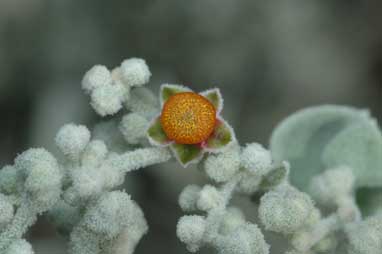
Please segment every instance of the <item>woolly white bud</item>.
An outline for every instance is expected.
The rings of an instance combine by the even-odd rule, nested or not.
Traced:
[[[196,185],[189,185],[184,188],[179,197],[179,204],[182,210],[185,211],[192,211],[196,210],[196,205],[197,201],[199,198],[199,194],[202,188]]]
[[[241,156],[241,162],[242,166],[256,174],[265,175],[271,167],[272,160],[271,157],[270,152],[264,148],[259,144],[255,143],[251,143],[253,144],[247,144],[247,145],[243,150]]]
[[[150,76],[151,78],[151,73],[145,61],[145,60],[137,58],[131,58],[122,62],[121,66],[120,68],[123,81],[129,86],[141,86],[149,82]]]
[[[374,216],[376,217],[371,217],[364,221],[357,223],[351,224],[346,227],[346,231],[349,243],[348,248],[348,254],[363,254],[380,253],[382,246],[382,216]]]
[[[315,177],[311,180],[310,189],[311,194],[314,199],[323,204],[328,205],[335,205],[339,199],[350,194],[351,194],[354,184],[355,179],[353,173],[349,168],[345,167],[338,167],[338,168],[327,170],[321,174]]]
[[[115,84],[100,87],[94,90],[91,95],[91,104],[95,111],[101,116],[112,115],[118,112],[122,107],[123,102],[126,98],[127,94],[127,90],[122,85],[118,83],[113,83]]]
[[[207,185],[203,187],[203,188],[200,192],[198,201],[197,202],[197,206],[200,210],[207,211],[208,211],[219,206],[223,204],[224,200],[223,196],[220,193],[215,187],[210,185]]]
[[[25,190],[29,196],[31,202],[34,202],[35,207],[39,209],[39,213],[52,207],[59,198],[61,193],[61,182],[62,176],[56,159],[48,152],[44,149],[40,148],[38,149],[29,149],[18,156],[15,160],[15,167],[18,168],[25,179]]]
[[[286,187],[273,191],[268,192],[261,198],[261,202],[259,208],[259,216],[266,229],[272,231],[287,234],[293,233],[305,224],[314,208],[313,203],[309,196],[290,187]]]
[[[12,166],[8,165],[6,166],[4,166],[0,171],[0,192],[7,193],[5,194],[10,194],[16,192],[18,184],[19,179],[16,168]]]
[[[8,248],[5,253],[6,254],[34,254],[34,252],[31,245],[26,241],[24,239],[20,239],[18,240],[14,240]]]
[[[219,231],[222,235],[226,235],[237,229],[237,228],[242,225],[246,223],[245,218],[243,213],[239,208],[233,207],[229,207],[226,212],[223,218],[220,226]]]
[[[112,239],[122,232],[124,228],[128,226],[134,219],[130,217],[139,214],[133,210],[138,209],[130,198],[129,194],[119,191],[112,191],[114,192],[107,193],[101,196],[96,205],[88,210],[85,215],[83,221],[84,225],[89,229],[98,234],[101,234],[108,239]]]
[[[85,91],[85,92],[90,94],[92,91],[100,87],[110,85],[112,81],[111,74],[109,70],[104,66],[100,65],[97,65],[93,67],[84,75],[82,82],[82,87]]]
[[[90,166],[95,167],[99,166],[99,165],[106,157],[108,151],[106,146],[104,142],[100,140],[92,140],[88,145],[83,153],[82,158],[82,165]]]
[[[67,124],[61,127],[56,136],[55,140],[56,144],[63,154],[72,160],[78,160],[80,155],[83,151],[89,142],[90,138],[90,133],[86,126],[80,125],[71,124]]]
[[[181,242],[185,243],[187,245],[187,249],[191,252],[195,252],[198,251],[202,244],[203,237],[206,227],[206,223],[205,219],[201,216],[198,216],[194,215],[192,216],[185,216],[181,217],[177,225],[177,235]]]
[[[6,197],[6,196],[0,193],[0,231],[1,233],[1,229],[6,225],[12,220],[14,214],[14,210],[13,206]]]
[[[227,149],[222,152],[215,155],[210,154],[205,161],[204,165],[207,175],[212,179],[217,182],[225,182],[229,180],[239,169],[240,165],[240,157],[239,150],[238,146],[232,146],[232,148]]]
[[[224,237],[218,245],[219,254],[233,254],[231,253],[240,254],[269,254],[269,245],[265,242],[264,237],[261,231],[255,224],[248,223],[239,227],[234,231],[230,234]]]
[[[121,132],[125,138],[128,143],[133,144],[138,144],[146,135],[146,131],[148,124],[148,120],[139,114],[137,113],[131,113],[126,115],[122,118],[122,119],[119,127]]]

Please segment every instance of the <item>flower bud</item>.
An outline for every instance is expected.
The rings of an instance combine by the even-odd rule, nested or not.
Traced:
[[[206,222],[204,218],[205,217],[199,216],[194,215],[192,216],[185,216],[181,217],[177,225],[177,235],[181,242],[185,243],[187,245],[187,249],[191,252],[195,252],[198,251],[202,244],[203,238],[204,233],[206,228]]]
[[[98,88],[103,86],[110,85],[112,81],[111,74],[109,70],[104,66],[100,65],[97,65],[93,67],[84,75],[82,82],[82,87],[86,93],[90,94],[92,91]]]
[[[129,58],[131,59],[124,60],[121,65],[120,70],[121,70],[122,80],[129,86],[142,86],[147,83],[148,83],[151,76],[151,73],[145,61],[145,60],[138,58]]]
[[[81,154],[86,147],[89,142],[90,138],[90,132],[85,125],[65,124],[67,125],[62,126],[58,132],[55,139],[56,144],[63,154],[72,160],[78,160]]]
[[[197,202],[197,206],[200,210],[207,211],[208,211],[219,206],[223,204],[224,200],[222,196],[218,190],[214,187],[210,185],[207,185],[203,187],[203,188],[200,192],[198,201]]]
[[[199,198],[200,190],[201,192],[201,187],[200,187],[196,185],[189,185],[184,188],[179,197],[179,204],[182,210],[185,211],[193,211],[197,209],[196,205]]]
[[[240,158],[239,149],[236,145],[215,155],[211,153],[207,158],[204,164],[207,175],[213,180],[217,182],[225,182],[229,180],[239,169],[240,165]]]
[[[264,148],[259,144],[255,143],[250,143],[252,144],[247,144],[247,145],[243,150],[241,154],[241,163],[243,167],[251,171],[256,174],[263,175],[268,172],[268,171],[271,167],[272,159],[269,151]]]
[[[146,118],[137,113],[131,113],[124,116],[121,121],[119,128],[125,139],[129,144],[138,144],[146,135],[146,131],[148,124],[148,122]]]
[[[266,229],[268,230],[285,234],[289,234],[296,231],[307,222],[314,207],[312,201],[308,195],[298,191],[296,189],[289,187],[285,187],[267,193],[261,198],[261,202],[259,208],[259,216]]]

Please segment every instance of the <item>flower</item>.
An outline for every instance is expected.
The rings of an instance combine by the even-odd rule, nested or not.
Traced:
[[[235,139],[234,132],[230,125],[220,116],[223,106],[223,99],[219,89],[215,88],[197,94],[185,86],[165,84],[161,86],[160,94],[161,108],[161,114],[156,116],[151,122],[147,130],[147,137],[152,145],[164,147],[168,145],[182,166],[186,167],[190,164],[199,162],[203,156],[205,152],[218,152],[232,143]]]

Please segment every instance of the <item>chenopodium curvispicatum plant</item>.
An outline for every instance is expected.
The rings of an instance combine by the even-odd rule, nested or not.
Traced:
[[[87,72],[82,81],[82,88],[90,97],[90,104],[100,116],[109,116],[108,120],[98,123],[91,132],[86,126],[70,123],[58,130],[55,141],[63,156],[57,158],[43,148],[32,148],[18,155],[13,165],[4,166],[0,171],[0,254],[33,254],[32,246],[22,237],[43,213],[68,241],[68,254],[132,254],[140,240],[148,232],[148,225],[141,209],[121,187],[127,172],[174,159],[184,168],[197,163],[211,181],[204,186],[189,184],[179,195],[179,207],[187,214],[180,218],[176,230],[179,240],[184,243],[189,252],[196,252],[203,247],[213,248],[220,254],[270,254],[274,245],[265,232],[279,234],[286,243],[284,254],[334,253],[367,254],[382,253],[382,138],[380,128],[367,112],[348,107],[330,105],[311,108],[296,113],[282,122],[272,134],[269,151],[258,143],[240,145],[232,128],[222,117],[223,99],[219,89],[215,88],[198,93],[183,85],[165,84],[161,86],[159,98],[143,85],[149,82],[151,72],[143,59],[130,58],[111,71],[104,66],[96,65]],[[248,197],[257,209],[256,220],[247,220],[242,209],[230,201],[237,195]]]

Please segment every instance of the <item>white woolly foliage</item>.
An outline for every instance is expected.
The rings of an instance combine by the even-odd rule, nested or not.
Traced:
[[[267,193],[261,198],[259,210],[259,216],[261,221],[267,230],[285,234],[293,233],[306,224],[306,222],[314,208],[313,203],[309,196],[291,187],[282,187],[278,189]]]
[[[181,217],[177,225],[176,234],[190,252],[195,252],[204,246],[216,249],[219,254],[269,254],[270,247],[259,227],[246,219],[241,209],[230,205],[230,201],[238,193],[251,196],[253,201],[260,202],[258,209],[258,219],[263,225],[265,230],[283,234],[289,242],[287,254],[342,253],[347,249],[348,254],[379,254],[382,249],[382,214],[372,210],[373,217],[362,220],[354,195],[357,187],[381,186],[382,136],[377,123],[364,111],[346,107],[324,106],[301,111],[284,121],[275,131],[271,139],[271,153],[257,142],[242,147],[233,138],[228,148],[211,153],[207,148],[203,165],[205,174],[217,185],[208,184],[202,187],[190,184],[181,191],[178,202],[183,211],[198,213]],[[145,136],[149,122],[160,112],[160,106],[170,93],[163,97],[165,88],[174,88],[178,91],[192,91],[187,87],[171,85],[162,85],[160,99],[143,85],[149,82],[151,72],[143,59],[131,58],[124,61],[111,72],[104,66],[96,65],[85,74],[82,81],[82,88],[90,97],[90,104],[100,116],[114,115],[124,108],[127,112],[97,124],[91,133],[85,126],[71,123],[63,126],[58,132],[55,141],[65,158],[60,162],[49,152],[41,148],[30,149],[17,156],[13,165],[7,165],[0,170],[0,254],[34,254],[31,245],[22,238],[41,213],[46,212],[49,219],[63,236],[69,239],[69,254],[132,254],[148,228],[143,212],[127,193],[119,190],[128,172],[170,160],[172,155],[167,147],[151,147]],[[210,89],[201,95],[209,95],[220,113],[223,101],[219,89]],[[326,209],[323,216],[309,196],[293,187],[291,183],[296,185],[299,189],[310,192],[315,200]]]
[[[122,253],[132,253],[141,238],[147,231],[147,224],[142,212],[138,206],[130,198],[126,193],[119,191],[112,192],[103,194],[93,206],[89,207],[80,223],[74,229],[70,237],[70,254],[111,253],[115,254]]]
[[[179,205],[183,211],[195,211],[197,208],[197,202],[199,198],[200,190],[201,192],[201,187],[200,187],[196,185],[187,185],[180,194],[179,197],[179,202],[178,200]]]
[[[242,150],[241,157],[241,164],[243,167],[256,174],[263,175],[268,172],[271,166],[272,162],[272,160],[270,152],[257,143],[250,143],[252,144],[247,144],[247,146]]]
[[[220,240],[221,242],[218,247],[219,254],[269,254],[269,245],[265,242],[264,237],[262,233],[258,227],[254,224],[250,223],[246,223],[230,233],[230,234],[226,236]]]
[[[146,131],[149,121],[141,115],[137,113],[131,113],[126,115],[122,118],[122,119],[119,127],[121,132],[126,140],[129,144],[139,144],[146,136]]]
[[[100,65],[97,65],[93,67],[84,75],[82,82],[82,87],[85,91],[85,92],[90,94],[92,91],[100,87],[109,85],[112,83],[112,79],[110,71],[104,66]]]
[[[67,124],[61,127],[56,136],[55,140],[56,144],[63,154],[67,156],[70,160],[78,160],[81,154],[87,145],[90,140],[90,132],[85,126],[81,125]]]
[[[350,195],[353,190],[355,179],[351,170],[347,167],[340,167],[338,168],[330,169],[321,174],[317,176],[312,178],[310,188],[310,192],[313,198],[319,202],[326,205],[335,205],[336,201],[340,198],[344,196]]]
[[[356,223],[349,225],[346,229],[347,237],[349,242],[348,249],[348,254],[363,254],[380,253],[382,249],[382,217],[380,214],[379,216],[371,217],[362,222]]]
[[[6,224],[7,225],[12,219],[14,214],[14,208],[12,204],[13,203],[10,203],[6,196],[0,193],[0,233]]]
[[[151,73],[145,61],[145,60],[138,58],[129,58],[131,59],[124,60],[121,65],[120,69],[122,78],[125,83],[130,86],[141,86],[149,82],[150,76],[151,78]]]
[[[51,208],[59,198],[61,191],[61,182],[62,176],[55,158],[48,152],[44,149],[38,148],[36,149],[29,149],[18,156],[15,160],[15,166],[19,171],[25,180],[24,189],[28,195],[32,203],[33,202],[36,209],[41,212]]]
[[[21,239],[13,241],[6,251],[5,254],[34,254],[34,252],[31,245],[26,241],[24,239]]]
[[[134,224],[129,225],[120,233],[118,237],[110,242],[109,246],[106,246],[107,253],[114,254],[130,254],[134,253],[135,248],[143,236],[148,231],[148,227],[145,219],[142,215],[144,214],[139,210],[135,210],[140,212],[138,216],[132,214],[131,216],[134,220]]]
[[[208,176],[213,180],[217,182],[226,182],[239,170],[240,166],[240,148],[236,145],[232,145],[230,148],[226,149],[220,153],[208,156],[204,164],[205,170]]]
[[[95,111],[101,116],[112,115],[118,112],[121,108],[127,92],[126,88],[120,83],[115,83],[117,84],[103,86],[96,89],[92,92],[91,97],[91,104]]]
[[[202,243],[203,237],[206,227],[206,223],[205,219],[201,216],[193,215],[189,216],[183,216],[179,221],[177,227],[177,235],[180,240],[181,241],[187,245],[187,249],[191,252],[195,252],[198,251]]]
[[[243,176],[237,187],[239,192],[249,195],[254,193],[259,190],[262,179],[262,177],[261,176],[257,174],[253,174],[252,172],[246,171],[247,172],[242,172]]]
[[[248,144],[242,150],[240,156],[240,165],[243,170],[241,173],[243,175],[237,187],[239,192],[249,195],[254,193],[260,189],[264,176],[272,170],[272,159],[269,151],[264,148],[260,145],[256,143]],[[288,177],[286,174],[284,178]],[[278,181],[281,179],[275,179]]]
[[[222,205],[224,205],[224,198],[221,194],[215,187],[210,185],[205,185],[199,194],[199,198],[197,202],[197,208],[203,211],[208,211],[214,208],[216,208]]]
[[[116,191],[114,192],[107,193],[100,197],[96,205],[88,210],[84,216],[83,221],[83,225],[90,230],[98,234],[104,235],[107,239],[111,239],[117,236],[130,223],[131,223],[135,220],[129,216],[133,216],[133,210],[138,208],[136,206],[130,198],[130,196],[123,192]],[[134,215],[138,215],[135,212]]]
[[[85,75],[82,82],[82,86],[86,93],[90,94],[91,100],[91,104],[94,109],[99,115],[103,116],[116,114],[123,106],[124,102],[129,103],[130,99],[130,91],[132,87],[141,86],[147,83],[150,79],[151,73],[148,67],[143,59],[131,58],[123,61],[120,67],[117,67],[111,72],[104,66],[97,65],[91,68]],[[144,105],[147,102],[140,102],[133,96],[132,100],[140,104]],[[143,106],[137,106],[140,108]]]

